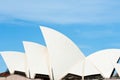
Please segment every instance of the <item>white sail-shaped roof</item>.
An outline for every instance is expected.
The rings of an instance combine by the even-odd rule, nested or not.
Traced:
[[[0,53],[4,60],[11,74],[13,74],[15,70],[16,71],[20,71],[25,72],[27,77],[28,77],[27,64],[26,66],[27,63],[25,54],[20,52],[11,51],[8,51],[4,52],[0,52]]]
[[[80,62],[81,61],[77,62],[77,64],[72,67],[68,72],[69,73],[76,74],[74,75],[84,76],[82,77],[86,76],[98,74],[100,74],[100,72],[92,62],[90,62],[86,57],[86,59]]]
[[[25,51],[26,57],[27,55],[28,66],[30,73],[31,78],[34,78],[35,76],[35,74],[42,74],[49,75],[48,65],[49,67],[48,63],[47,58],[48,55],[47,54],[47,48],[39,44],[32,42],[24,41],[23,43],[24,45]]]
[[[99,74],[100,74],[100,72],[98,68],[86,57],[85,64],[84,65],[84,69],[83,67],[84,71],[84,76],[94,75]]]
[[[79,61],[77,60],[81,61],[85,59],[85,56],[83,54],[75,44],[68,38],[62,34],[57,31],[54,30],[49,28],[44,27],[40,27],[42,31],[42,33],[44,37],[48,50],[48,52],[50,56],[51,64],[52,64],[51,66],[53,70],[54,78],[55,80],[59,80],[62,76],[63,77],[67,70],[70,69],[71,66],[75,64],[75,62]]]
[[[113,65],[116,64],[120,56],[120,49],[107,49],[105,50],[99,51],[90,55],[91,56],[86,57],[85,61],[80,62],[80,61],[72,68],[71,69],[68,73],[76,74],[77,75],[82,76],[86,76],[91,75],[100,74],[104,77],[106,78],[110,78],[111,75],[114,68],[116,67],[117,71],[120,68],[119,65]]]
[[[80,62],[77,62],[77,64],[73,65],[68,72],[68,73],[75,74],[81,76],[85,75],[83,74],[84,70],[83,71],[84,68],[85,60],[84,60]],[[67,75],[66,73],[65,77]]]
[[[105,51],[104,49],[104,53],[110,60],[112,65],[113,64],[117,63],[118,59],[119,61],[120,55],[120,49],[106,49]]]
[[[95,65],[98,70],[99,68],[99,72],[100,71],[102,76],[105,78],[110,78],[111,75],[114,68],[113,62],[114,63],[116,63],[119,58],[119,56],[117,49],[116,50],[114,49],[110,49],[106,50],[102,50],[94,53],[89,56],[88,57],[89,60]],[[117,54],[114,53],[116,53],[117,51]]]

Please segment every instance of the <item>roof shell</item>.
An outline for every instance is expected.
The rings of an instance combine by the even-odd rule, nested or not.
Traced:
[[[23,43],[25,51],[26,57],[27,55],[28,69],[29,69],[31,78],[34,78],[35,76],[35,74],[42,74],[49,75],[49,70],[48,65],[49,67],[48,63],[49,65],[47,58],[48,60],[47,56],[48,58],[47,52],[47,48],[46,47],[41,45],[37,43],[25,41]]]
[[[120,67],[117,63],[118,60],[120,56],[120,49],[108,49],[104,50],[98,51],[94,53],[87,57],[86,58],[86,59],[82,61],[78,61],[77,64],[72,67],[68,72],[69,73],[75,74],[81,76],[86,76],[91,75],[100,74],[105,78],[110,78],[111,75],[114,68],[116,68],[117,72],[118,71]]]
[[[85,57],[81,51],[79,49],[69,38],[62,34],[57,31],[54,30],[46,27],[41,26],[40,29],[41,27],[42,33],[43,35],[47,46],[48,52],[50,56],[51,63],[51,67],[53,70],[53,72],[55,80],[58,80],[65,75],[68,69],[70,69],[71,65],[74,65],[76,61],[80,60],[81,62],[84,58],[85,60]]]
[[[27,62],[26,57],[24,53],[20,52],[12,51],[6,51],[4,52],[0,52],[0,53],[4,60],[11,74],[13,74],[15,70],[16,71],[21,71],[26,73],[26,74],[28,78],[27,64],[26,66]]]
[[[114,68],[114,64],[117,63],[118,60],[120,56],[120,49],[108,49],[104,50],[98,51],[94,53],[87,57],[96,67],[101,73],[101,75],[105,78],[110,78],[111,75]]]

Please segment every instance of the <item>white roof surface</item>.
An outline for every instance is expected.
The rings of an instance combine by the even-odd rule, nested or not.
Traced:
[[[120,54],[120,49],[105,49],[107,50],[102,50],[94,53],[89,56],[88,57],[88,58],[96,67],[101,73],[101,75],[105,78],[110,78],[112,72],[114,68],[114,64],[117,63],[118,58],[119,60]]]
[[[44,37],[48,50],[48,52],[50,56],[51,64],[52,64],[51,67],[53,68],[53,72],[55,80],[59,80],[62,76],[63,78],[63,75],[67,73],[65,72],[69,69],[70,69],[71,66],[75,64],[75,62],[79,61],[77,60],[81,61],[86,58],[85,57],[83,54],[75,44],[68,38],[62,34],[57,31],[54,30],[49,28],[43,27],[41,27],[42,33]]]
[[[25,72],[28,77],[30,71],[30,73],[31,78],[35,78],[35,74],[42,74],[49,75],[51,79],[52,80],[54,75],[54,80],[59,80],[64,77],[67,73],[70,73],[82,76],[87,76],[91,75],[100,74],[105,78],[110,78],[111,75],[114,67],[120,76],[120,64],[117,63],[117,62],[120,57],[120,49],[109,49],[98,51],[86,57],[84,55],[76,45],[68,38],[64,35],[52,29],[44,27],[41,27],[41,30],[46,43],[46,45],[47,47],[41,45],[37,43],[25,41],[23,43],[25,50],[25,55],[24,53],[12,51],[0,52],[10,72],[10,73],[14,73],[14,71],[20,71]]]
[[[82,61],[78,61],[76,65],[71,68],[68,72],[69,73],[75,74],[81,76],[86,76],[91,75],[100,74],[105,78],[110,78],[111,75],[114,68],[116,68],[116,69],[119,73],[120,69],[120,65],[118,64],[117,63],[118,60],[120,56],[120,49],[105,49],[107,50],[102,50],[94,53],[87,57],[86,58],[86,59]],[[117,65],[114,65],[115,64]]]
[[[4,60],[11,74],[12,73],[13,75],[14,71],[20,71],[25,72],[28,77],[27,64],[26,66],[27,63],[25,54],[20,52],[11,51],[7,51],[5,52],[0,52],[2,57],[3,57]]]
[[[25,41],[24,40],[23,45],[24,43],[25,53],[27,57],[28,66],[30,73],[31,78],[34,78],[35,76],[35,74],[42,74],[49,75],[48,65],[47,56],[48,56],[47,53],[47,48],[37,43]]]

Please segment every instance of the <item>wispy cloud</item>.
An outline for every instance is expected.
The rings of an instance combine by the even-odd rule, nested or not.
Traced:
[[[13,17],[22,19],[26,20],[37,21],[45,21],[49,22],[64,23],[104,23],[119,22],[120,20],[120,12],[119,7],[120,7],[119,3],[120,1],[104,0],[99,0],[101,1],[95,0],[84,0],[82,1],[78,0],[74,0],[68,1],[70,0],[63,1],[65,0],[57,1],[53,0],[49,1],[47,0],[41,1],[37,0],[31,1],[27,0],[23,0],[17,1],[13,0],[7,1],[9,0],[5,0],[0,3],[0,13],[3,14],[8,14]]]
[[[1,14],[0,15],[0,23],[5,22],[7,22],[12,20],[14,19],[10,16],[3,14],[5,15]]]
[[[118,31],[120,28],[118,27],[119,28],[115,28],[115,30],[108,29],[106,28],[101,30],[97,30],[93,28],[95,27],[90,27],[93,29],[87,30],[86,29],[82,31],[80,29],[73,32],[75,32],[77,37],[79,38],[92,39],[106,38],[116,38],[120,37],[119,33],[120,35],[120,32]],[[118,30],[117,31],[117,29],[118,29]]]
[[[104,38],[102,37],[108,37],[112,36],[114,32],[109,30],[105,30],[103,31],[94,31],[82,32],[81,36],[83,37],[90,38],[94,38],[92,39],[97,38],[102,38],[100,37]]]

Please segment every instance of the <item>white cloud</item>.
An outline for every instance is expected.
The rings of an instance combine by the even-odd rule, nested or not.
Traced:
[[[116,30],[120,28],[115,28],[115,30],[111,30],[111,29],[104,28],[101,30],[97,30],[95,29],[94,31],[94,27],[90,27],[93,29],[89,30],[83,30],[85,31],[76,30],[75,32],[77,37],[87,39],[85,38],[89,39],[93,39],[106,38],[116,38],[120,37],[119,33],[120,35],[120,32]]]
[[[0,13],[3,14],[7,14],[13,17],[22,19],[26,20],[37,21],[44,21],[60,23],[104,23],[119,22],[120,20],[119,15],[120,13],[119,6],[120,8],[119,3],[118,1],[106,0],[107,1],[103,0],[74,0],[68,1],[70,0],[63,1],[65,0],[58,1],[52,0],[50,1],[46,0],[42,1],[38,0],[31,1],[33,0],[22,0],[18,1],[12,0],[3,0],[5,1],[1,1],[0,6]]]

